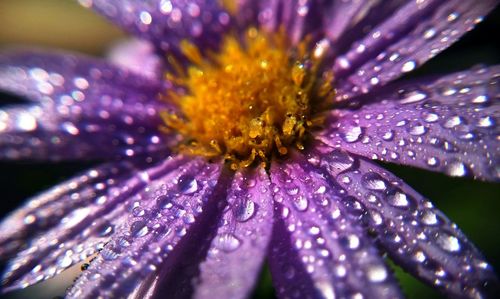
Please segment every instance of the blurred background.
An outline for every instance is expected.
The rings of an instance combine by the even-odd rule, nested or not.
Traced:
[[[61,0],[0,0],[0,48],[16,45],[51,47],[83,52],[94,55],[103,55],[112,43],[127,37],[118,28],[114,27],[95,14],[78,6],[75,1]],[[483,252],[487,259],[496,269],[500,269],[500,186],[490,183],[474,182],[470,180],[450,178],[443,175],[410,168],[404,168],[392,165],[384,165],[401,177],[419,192],[432,200],[434,204],[450,217]],[[91,162],[82,163],[37,164],[4,162],[0,162],[0,218],[21,204],[23,200],[95,164]],[[444,73],[464,69],[480,63],[497,65],[500,61],[500,48],[498,34],[500,27],[500,16],[498,8],[477,29],[467,35],[459,42],[427,64],[411,76],[420,76],[432,73]],[[64,291],[80,270],[78,265],[64,277],[26,289],[0,298],[51,298],[64,295]],[[438,294],[392,265],[408,298],[441,298]],[[264,269],[260,284],[255,291],[254,298],[274,298],[269,272]],[[0,92],[0,105],[6,105],[19,100]]]

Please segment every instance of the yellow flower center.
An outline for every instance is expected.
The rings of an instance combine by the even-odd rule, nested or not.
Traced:
[[[231,163],[231,168],[236,169],[249,166],[256,162],[268,163],[272,155],[286,155],[291,147],[302,150],[311,129],[321,124],[321,113],[323,106],[319,101],[326,102],[325,97],[330,98],[334,92],[330,84],[332,77],[330,73],[326,73],[319,79],[318,74],[320,55],[308,55],[308,42],[304,42],[295,47],[291,47],[283,32],[270,35],[251,27],[242,39],[229,34],[223,41],[220,51],[216,54],[209,54],[204,59],[197,47],[184,40],[181,45],[182,52],[192,63],[184,74],[180,69],[176,75],[167,74],[167,79],[182,87],[185,92],[172,92],[166,96],[180,107],[178,115],[166,112],[162,113],[165,124],[164,130],[173,130],[183,135],[182,151],[211,158],[217,156],[222,156]]]

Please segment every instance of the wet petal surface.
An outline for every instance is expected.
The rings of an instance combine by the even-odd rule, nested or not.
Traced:
[[[162,88],[159,83],[98,60],[66,53],[54,53],[26,51],[10,51],[0,53],[0,89],[25,97],[35,103],[0,109],[0,157],[4,159],[25,159],[46,160],[108,158],[119,156],[133,156],[138,153],[151,152],[166,148],[165,136],[159,135],[158,128],[161,122],[157,112],[167,109],[167,105],[155,99]]]
[[[349,196],[333,181],[329,180],[323,173],[301,158],[296,157],[292,161],[281,164],[273,164],[271,170],[271,179],[274,185],[273,190],[275,194],[275,226],[269,256],[269,260],[274,284],[279,296],[285,298],[348,298],[352,297],[397,298],[403,297],[390,271],[377,251],[372,240],[363,229],[357,218],[350,215],[347,208],[343,206],[342,201],[349,200]]]
[[[345,203],[353,215],[358,215],[358,220],[363,222],[367,229],[376,235],[376,240],[392,259],[407,271],[450,297],[471,298],[493,295],[500,285],[491,267],[481,254],[459,229],[427,200],[402,181],[387,171],[365,159],[336,149],[319,148],[319,152],[310,154],[307,159],[326,169],[330,175],[336,179],[351,197],[351,201]]]
[[[221,171],[221,164],[207,164],[201,159],[194,159],[171,173],[150,179],[147,185],[138,193],[134,195],[132,200],[137,204],[126,217],[125,225],[113,236],[90,266],[77,281],[68,294],[68,298],[94,298],[98,296],[111,297],[121,297],[130,293],[143,281],[158,271],[162,280],[171,281],[183,277],[175,271],[182,271],[183,266],[178,264],[187,260],[178,256],[190,251],[190,247],[200,248],[200,241],[208,237],[203,228],[210,227],[220,209],[220,201],[224,199],[228,187],[218,184]],[[175,292],[183,294],[189,286],[177,284]],[[168,283],[161,286],[168,288]],[[195,260],[195,255],[190,256]]]
[[[500,142],[498,138],[500,132],[497,125],[500,120],[499,92],[500,88],[500,67],[478,68],[468,71],[449,75],[433,81],[424,81],[390,87],[390,91],[374,98],[373,103],[362,105],[360,109],[334,111],[332,115],[333,126],[320,134],[318,138],[328,144],[370,158],[442,172],[452,176],[471,176],[484,180],[498,181],[500,177]]]
[[[171,52],[178,53],[179,45],[182,40],[188,40],[194,43],[201,49],[216,48],[223,32],[228,30],[231,19],[227,11],[220,6],[218,1],[200,0],[194,1],[172,0],[149,0],[145,1],[135,0],[78,0],[82,5],[93,9],[127,31],[132,33],[139,37],[150,40],[159,48],[165,52]]]
[[[126,227],[128,215],[141,215],[140,200],[136,193],[148,185],[149,181],[168,174],[183,163],[184,158],[180,156],[175,158],[167,158],[162,162],[146,170],[148,163],[141,160],[140,168],[131,161],[114,166],[106,166],[88,171],[88,173],[74,179],[66,186],[61,185],[29,201],[26,208],[15,213],[2,224],[2,229],[22,220],[24,224],[18,232],[14,232],[10,228],[2,237],[1,244],[2,250],[9,255],[11,247],[24,240],[29,245],[10,261],[3,278],[3,283],[7,290],[21,288],[52,277],[73,265],[90,257],[101,250],[110,239]]]
[[[193,298],[247,298],[258,278],[271,236],[273,208],[271,191],[269,187],[269,178],[264,169],[257,169],[251,172],[237,172],[228,195],[228,205],[221,220],[215,236],[212,240],[207,253],[207,258],[200,266],[200,275],[195,284],[195,292]]]
[[[402,6],[389,18],[374,28],[361,40],[355,42],[347,53],[338,57],[335,63],[334,72],[339,79],[337,83],[338,89],[337,100],[346,100],[355,96],[366,93],[393,80],[402,75],[412,71],[454,43],[465,33],[471,30],[478,23],[499,3],[495,0],[487,0],[478,2],[473,0],[455,0],[451,1],[430,0],[426,1],[408,1]]]

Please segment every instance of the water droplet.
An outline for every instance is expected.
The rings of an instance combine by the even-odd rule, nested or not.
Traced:
[[[196,179],[189,175],[182,175],[178,180],[177,186],[179,191],[184,194],[190,194],[194,193],[199,190],[198,189],[198,182]]]
[[[149,230],[144,221],[140,220],[132,223],[132,224],[130,227],[130,232],[132,236],[137,237],[142,237],[148,234]]]
[[[340,128],[340,132],[341,136],[345,142],[352,143],[358,141],[361,137],[363,131],[361,127],[357,125],[345,125],[347,126],[343,126]]]
[[[416,62],[412,60],[405,62],[402,67],[402,72],[409,72],[415,69],[416,65]]]
[[[426,225],[435,225],[438,223],[438,219],[436,214],[431,210],[425,210],[420,212],[420,221]]]
[[[144,209],[141,207],[139,206],[132,208],[132,212],[133,216],[137,217],[141,217],[145,215],[146,213]]]
[[[401,98],[400,103],[404,104],[408,104],[418,102],[423,100],[427,98],[427,94],[421,91],[415,90],[404,93],[402,96],[402,100]]]
[[[426,162],[427,164],[428,165],[434,167],[438,165],[439,163],[439,162],[438,158],[434,157],[429,157]]]
[[[478,122],[477,126],[480,127],[491,127],[495,124],[494,120],[491,116],[487,116],[479,119]]]
[[[370,281],[375,283],[382,282],[387,278],[387,271],[383,265],[370,265],[366,271],[367,276]]]
[[[410,134],[415,136],[419,136],[425,134],[427,132],[427,128],[421,124],[417,124],[417,125],[411,127],[409,131]]]
[[[410,203],[409,198],[406,194],[398,190],[391,192],[391,194],[387,196],[387,200],[390,205],[397,207],[408,207]]]
[[[309,202],[308,201],[304,196],[300,195],[298,196],[293,198],[293,204],[294,206],[297,210],[302,212],[306,210],[308,206]]]
[[[311,226],[308,231],[310,235],[315,236],[319,234],[320,232],[320,228],[316,226]]]
[[[173,197],[171,194],[164,194],[166,195],[162,195],[158,196],[157,201],[159,207],[163,209],[170,209],[174,206]]]
[[[394,137],[394,131],[392,130],[390,130],[386,132],[382,135],[382,139],[388,141],[392,140]]]
[[[423,112],[422,116],[423,116],[424,121],[431,123],[435,122],[439,120],[439,116],[437,114],[429,112]]]
[[[356,235],[352,234],[351,234],[340,239],[341,243],[347,248],[353,250],[358,249],[360,245],[360,240]]]
[[[447,128],[452,128],[456,126],[461,124],[462,122],[462,121],[461,117],[457,116],[452,116],[444,123],[444,127]]]
[[[106,237],[111,235],[114,231],[114,225],[108,222],[106,222],[102,224],[97,231],[99,237]]]
[[[448,165],[446,167],[446,173],[451,176],[456,176],[461,177],[459,176],[464,176],[467,174],[467,170],[465,164],[459,161],[455,161],[448,163]]]
[[[290,185],[286,188],[286,190],[287,194],[293,196],[293,195],[297,195],[299,191],[299,189],[296,185],[292,184]]]
[[[69,255],[65,255],[59,259],[57,263],[60,268],[67,268],[71,266],[73,262],[70,256]]]
[[[362,182],[364,187],[370,190],[375,190],[380,191],[384,190],[388,187],[387,186],[384,180],[380,175],[376,173],[371,172],[366,174],[362,176]]]
[[[220,249],[226,252],[230,252],[234,251],[241,246],[241,242],[237,237],[230,233],[224,233],[219,235],[218,235],[215,240],[215,246]]]
[[[256,205],[251,199],[250,201],[249,199],[238,202],[233,211],[235,216],[236,220],[240,222],[243,222],[247,221],[252,218],[255,213],[256,209]]]
[[[329,153],[328,158],[328,167],[333,168],[338,171],[342,172],[352,167],[354,163],[354,159],[348,154],[345,152],[336,149]]]
[[[436,240],[439,246],[443,249],[449,252],[458,252],[461,248],[461,246],[459,240],[455,237],[446,233],[439,233]]]

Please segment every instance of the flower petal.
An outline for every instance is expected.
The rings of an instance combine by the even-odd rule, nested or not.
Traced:
[[[41,160],[46,159],[54,160],[84,158],[88,159],[107,158],[157,150],[167,146],[158,133],[158,127],[162,124],[157,112],[168,109],[168,105],[155,100],[162,88],[158,82],[134,74],[102,61],[66,53],[59,53],[11,51],[0,53],[0,89],[26,97],[37,103],[0,109],[0,157],[12,159],[28,158]]]
[[[146,278],[157,273],[162,277],[171,275],[177,264],[185,261],[179,256],[192,249],[200,250],[200,242],[194,242],[206,238],[206,230],[212,228],[223,204],[220,200],[225,198],[227,190],[227,175],[221,175],[222,164],[209,164],[198,158],[168,174],[153,178],[133,199],[135,206],[125,223],[77,281],[68,294],[68,298],[122,297],[131,293]],[[186,289],[178,285],[177,292],[182,292]],[[189,260],[193,260],[195,255],[190,255]],[[180,277],[174,274],[174,279]]]
[[[162,71],[164,69],[162,60],[155,52],[154,45],[145,40],[137,39],[129,39],[117,43],[113,46],[108,54],[109,60],[113,63],[119,66],[130,70],[136,73],[156,81],[164,79]]]
[[[2,234],[1,246],[3,252],[10,253],[11,249],[18,247],[20,241],[28,241],[29,246],[10,261],[3,278],[3,284],[6,291],[21,288],[52,277],[78,262],[82,262],[101,250],[111,237],[123,230],[129,213],[136,215],[141,213],[136,192],[146,187],[149,182],[165,176],[184,163],[185,157],[167,158],[155,167],[141,170],[148,167],[148,162],[136,161],[135,165],[130,162],[114,166],[107,165],[91,170],[86,174],[59,186],[42,195],[31,200],[26,207],[14,214],[0,225],[2,229],[8,229],[6,234]],[[13,232],[12,227],[8,228],[12,224],[18,224],[19,233]],[[20,225],[20,220],[25,223]]]
[[[265,1],[256,1],[255,5],[258,10],[257,15],[257,21],[265,30],[272,32],[278,32],[280,28],[284,28],[288,34],[293,44],[299,43],[306,35],[310,34],[319,33],[322,23],[321,12],[326,5],[320,0],[273,0]],[[247,10],[249,5],[242,7]]]
[[[500,2],[496,0],[486,0],[478,2],[473,0],[456,0],[450,1],[430,0],[428,1],[409,1],[384,22],[377,26],[360,41],[353,44],[350,50],[344,55],[337,58],[333,70],[339,80],[336,84],[338,91],[337,100],[345,100],[372,90],[378,86],[382,86],[400,76],[413,70],[451,45],[472,28]]]
[[[499,283],[490,265],[486,263],[483,256],[453,223],[422,196],[395,176],[366,159],[335,149],[319,148],[318,152],[310,155],[308,159],[327,170],[347,192],[352,200],[344,202],[352,214],[361,218],[369,230],[376,234],[378,243],[386,250],[391,258],[406,270],[450,297],[469,298],[483,298],[499,287]]]
[[[219,227],[207,253],[207,258],[200,266],[200,275],[195,284],[195,292],[193,298],[235,298],[247,298],[257,280],[267,249],[271,237],[273,208],[271,191],[269,189],[269,179],[264,169],[258,169],[252,173],[238,172],[233,181],[228,197],[229,208],[224,214],[221,220],[223,225]]]
[[[342,189],[333,181],[326,179],[323,173],[296,155],[291,161],[282,164],[272,163],[271,180],[275,186],[275,227],[269,255],[269,260],[275,286],[279,297],[314,298],[348,298],[352,296],[380,298],[402,298],[402,295],[390,271],[377,251],[372,240],[363,229],[357,218],[349,216],[346,208],[341,203],[345,196],[341,193]]]
[[[467,175],[484,180],[500,180],[500,142],[498,138],[500,131],[497,124],[500,120],[500,108],[498,100],[498,91],[500,87],[500,66],[488,68],[482,68],[454,74],[432,81],[422,81],[388,88],[388,91],[374,97],[374,103],[362,105],[361,109],[336,111],[332,114],[332,119],[336,124],[319,135],[319,139],[331,146],[343,149],[366,157],[443,172],[453,176],[463,176]]]
[[[149,102],[153,96],[161,90],[161,82],[143,77],[117,67],[107,61],[68,52],[41,50],[11,49],[0,52],[0,89],[25,97],[29,100],[49,102],[99,102],[105,96],[121,98],[122,102]],[[65,99],[59,99],[65,95]]]
[[[182,40],[188,40],[198,46],[202,51],[208,48],[217,48],[218,43],[221,39],[221,35],[229,28],[230,18],[229,14],[219,5],[219,1],[202,0],[198,1],[168,0],[169,1],[149,0],[78,0],[82,5],[95,10],[109,19],[114,23],[139,37],[150,40],[159,48],[166,52],[178,52],[178,46]]]

